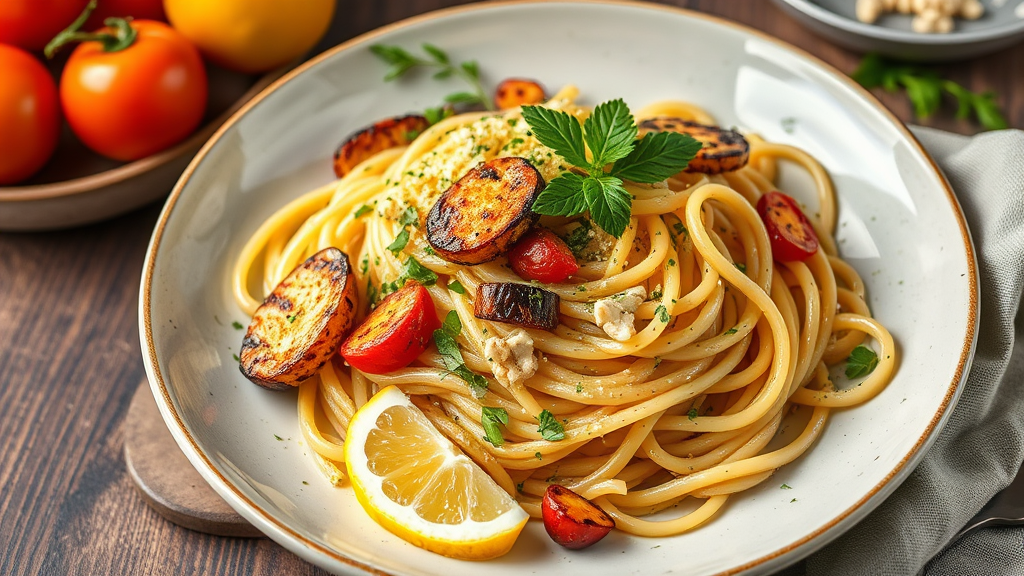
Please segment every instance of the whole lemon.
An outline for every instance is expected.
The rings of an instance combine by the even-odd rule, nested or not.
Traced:
[[[303,54],[315,45],[326,32],[332,19],[335,7],[335,0],[216,0],[164,0],[164,7],[170,23],[201,50],[206,57],[222,67],[245,73],[261,73],[281,66]]]

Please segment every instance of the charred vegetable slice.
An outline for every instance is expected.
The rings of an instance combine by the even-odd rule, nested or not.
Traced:
[[[494,99],[496,107],[500,110],[506,110],[520,106],[540,104],[546,99],[545,90],[538,82],[532,80],[516,78],[509,78],[500,83],[496,90]]]
[[[473,265],[489,261],[508,251],[540,216],[531,210],[545,183],[540,174],[527,160],[517,157],[494,158],[475,167],[443,193],[431,209],[426,220],[427,240],[435,251],[446,260],[463,265]]]
[[[548,487],[542,500],[542,517],[546,531],[555,542],[569,549],[580,549],[590,546],[605,537],[615,526],[614,520],[605,512],[595,504],[572,491],[557,484],[553,484]]]
[[[431,125],[423,115],[407,115],[382,120],[349,136],[338,149],[335,153],[333,165],[336,176],[343,177],[357,165],[377,153],[390,148],[409,144],[423,131]]]
[[[478,318],[532,328],[547,330],[552,330],[557,327],[560,299],[558,294],[529,285],[512,283],[483,283],[478,286],[474,307],[474,315]]]
[[[415,282],[407,282],[404,287],[386,297],[352,333],[341,345],[339,352],[350,365],[364,372],[375,374],[384,374],[407,366],[426,349],[432,340],[433,331],[441,326],[432,300],[426,288]]]
[[[255,313],[243,339],[240,354],[240,370],[251,381],[269,389],[282,390],[298,384],[315,373],[330,359],[351,327],[357,303],[355,281],[347,255],[336,248],[327,248],[315,254],[293,270],[267,297]]]
[[[703,125],[673,117],[656,117],[641,122],[638,127],[641,132],[661,132],[668,131],[686,134],[701,142],[703,146],[690,163],[685,171],[715,174],[736,170],[745,166],[749,158],[749,143],[740,133],[714,126]]]

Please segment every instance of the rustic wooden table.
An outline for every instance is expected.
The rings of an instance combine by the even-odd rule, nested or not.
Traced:
[[[146,246],[160,209],[155,205],[105,223],[63,232],[0,235],[0,574],[67,575],[132,574],[323,574],[319,569],[299,559],[268,539],[237,539],[213,537],[179,528],[150,510],[134,491],[123,462],[123,423],[133,393],[144,376],[137,322],[139,280]],[[765,31],[814,54],[849,74],[860,57],[810,33],[767,1],[679,0],[664,2],[719,15]],[[1024,44],[981,59],[939,67],[942,73],[975,90],[996,90],[1012,127],[1024,128],[1024,74],[1009,72],[1024,70]],[[327,46],[391,22],[440,7],[466,3],[458,0],[341,0]],[[911,121],[911,108],[902,95],[881,94],[882,101],[905,121]],[[952,119],[948,108],[930,125],[969,134],[976,127]]]

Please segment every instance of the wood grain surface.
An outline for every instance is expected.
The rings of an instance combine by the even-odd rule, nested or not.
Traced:
[[[137,323],[138,289],[145,250],[160,207],[152,206],[106,223],[64,232],[0,235],[0,574],[52,576],[118,574],[312,575],[324,572],[299,559],[268,539],[239,539],[210,536],[174,526],[148,507],[133,488],[123,461],[123,425],[133,393],[144,375]],[[721,15],[768,32],[814,54],[848,73],[854,69],[860,57],[809,33],[765,0],[664,2]],[[943,74],[975,90],[997,90],[1012,127],[1024,127],[1024,74],[1010,72],[1024,70],[1024,46],[1018,46],[981,59],[938,68]],[[466,3],[448,0],[342,0],[325,47],[399,19],[441,7]],[[882,101],[904,120],[911,121],[909,105],[901,95],[882,95]],[[974,132],[974,126],[952,120],[949,108],[930,125],[966,133]]]

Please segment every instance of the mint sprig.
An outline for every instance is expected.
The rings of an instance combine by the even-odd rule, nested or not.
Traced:
[[[638,140],[638,130],[634,118],[623,100],[616,99],[598,105],[582,125],[577,118],[564,112],[537,106],[523,106],[522,111],[524,118],[539,141],[556,152],[577,170],[564,172],[550,181],[533,206],[533,211],[543,215],[570,216],[589,211],[593,221],[612,236],[621,237],[629,223],[632,197],[623,187],[623,179],[641,183],[655,183],[666,179],[685,169],[701,147],[700,143],[688,135],[672,132],[650,134]]]

